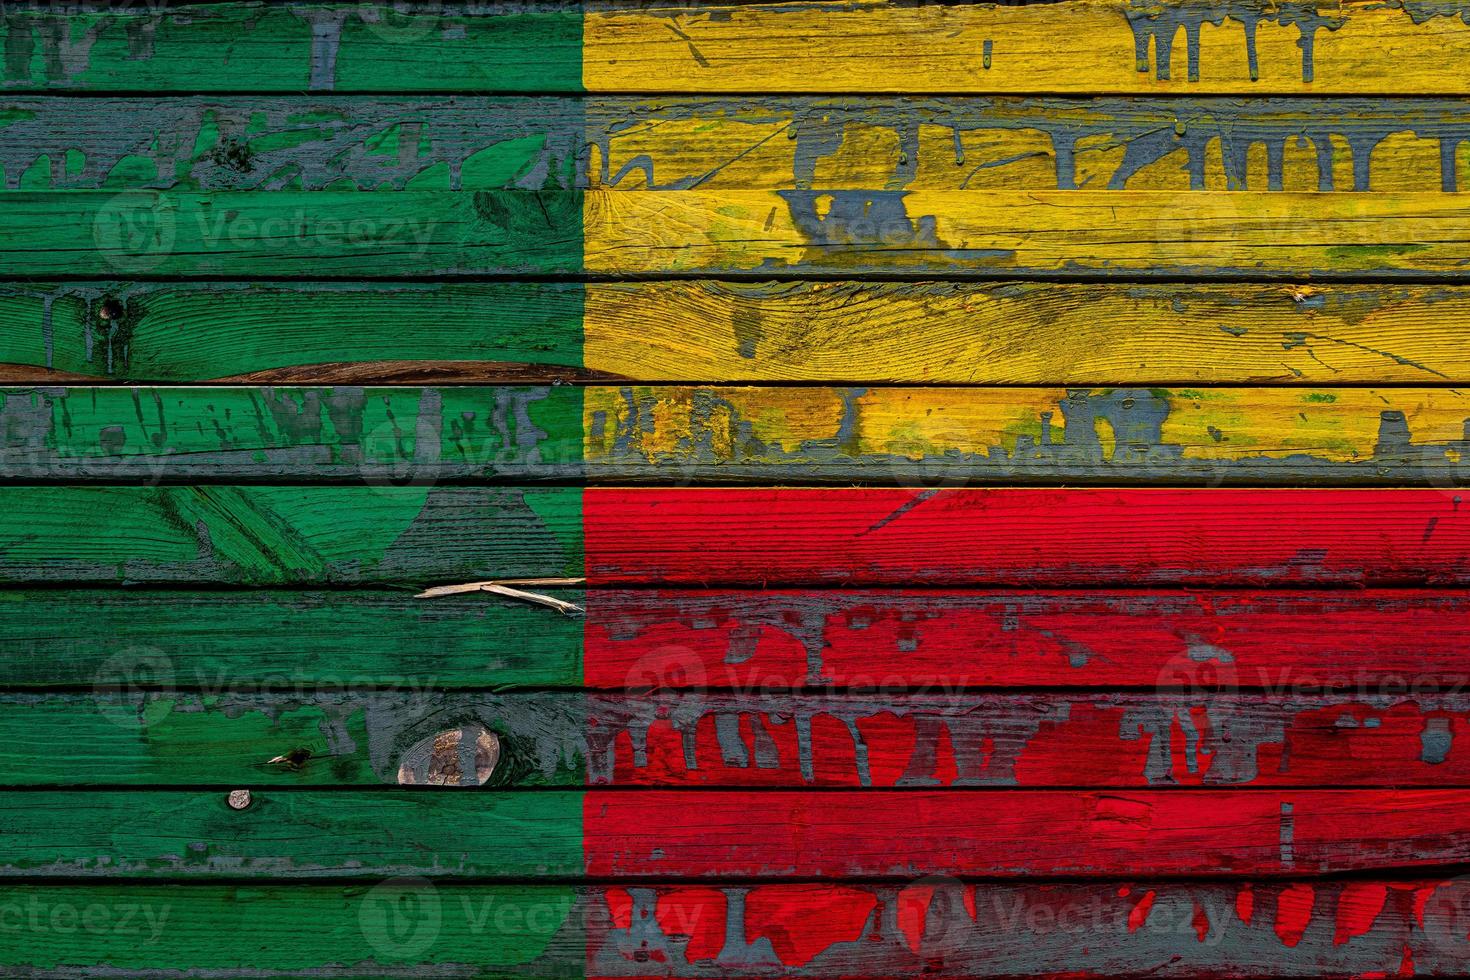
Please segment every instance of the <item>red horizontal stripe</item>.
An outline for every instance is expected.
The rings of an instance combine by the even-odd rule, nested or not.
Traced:
[[[592,590],[586,595],[585,683],[593,688],[661,688],[718,687],[752,691],[818,684],[946,689],[1019,685],[1237,687],[1289,692],[1324,685],[1393,693],[1464,684],[1470,675],[1470,594],[1424,590],[1341,592],[969,592],[924,590],[824,591],[750,591]]]
[[[1470,511],[1453,491],[1401,489],[930,489],[755,489],[589,489],[584,496],[586,567],[590,583],[651,582],[754,585],[805,584],[1244,584],[1248,585],[1465,583],[1470,580]]]
[[[1060,875],[1099,876],[1290,875],[1428,867],[1470,861],[1470,790],[1355,790],[1247,791],[1213,790],[928,792],[834,791],[711,792],[590,790],[584,797],[584,844],[587,872],[594,876],[731,878],[780,876],[913,878],[936,874],[967,876]]]

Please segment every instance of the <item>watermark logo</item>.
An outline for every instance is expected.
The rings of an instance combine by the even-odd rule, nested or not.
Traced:
[[[174,248],[177,235],[177,201],[167,195],[156,191],[131,190],[113,196],[97,212],[93,221],[93,239],[98,250],[109,264],[120,273],[135,274],[153,271],[161,265]]]
[[[378,955],[390,961],[406,961],[418,958],[432,947],[439,937],[443,922],[442,902],[436,888],[426,879],[418,877],[401,877],[387,880],[375,886],[364,896],[359,911],[359,924],[362,934]]]

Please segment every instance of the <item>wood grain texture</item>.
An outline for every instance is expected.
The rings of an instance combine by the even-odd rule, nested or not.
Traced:
[[[324,694],[362,685],[403,687],[412,692],[459,688],[584,687],[597,690],[714,688],[777,693],[808,685],[840,689],[909,688],[933,693],[1033,685],[1101,689],[1157,687],[1201,695],[1214,690],[1305,694],[1322,687],[1389,695],[1458,690],[1466,675],[1463,650],[1470,641],[1470,601],[1453,591],[1253,592],[965,592],[949,590],[804,591],[583,590],[546,588],[538,590],[587,607],[585,620],[562,616],[550,609],[482,594],[422,600],[394,591],[208,592],[97,589],[0,591],[0,688],[64,687]]]
[[[1467,92],[1460,66],[1470,49],[1470,36],[1459,3],[1408,3],[1387,6],[1361,1],[1287,9],[1252,0],[1221,5],[1177,0],[1140,7],[1118,0],[1006,5],[916,5],[880,0],[846,5],[801,2],[700,5],[680,3],[593,6],[585,16],[583,80],[589,91],[646,91],[652,78],[667,90],[704,92],[1103,93],[1223,93],[1454,94]]]
[[[1035,885],[933,878],[894,886],[866,882],[676,886],[646,883],[603,887],[467,884],[398,879],[375,885],[316,883],[225,885],[193,883],[11,884],[4,908],[11,922],[31,924],[0,949],[0,960],[15,976],[113,970],[191,970],[222,978],[257,977],[264,967],[276,976],[421,977],[435,970],[484,977],[563,976],[646,977],[651,963],[670,975],[883,978],[937,970],[954,977],[1087,974],[1127,977],[1302,977],[1392,974],[1411,961],[1416,976],[1452,976],[1470,961],[1458,928],[1464,884],[1458,879],[1191,882],[1143,880]],[[63,933],[73,905],[90,911],[95,928]]]
[[[584,683],[588,688],[658,690],[713,688],[769,693],[804,686],[864,690],[909,688],[935,693],[982,688],[1058,685],[1075,688],[1160,687],[1200,694],[1216,691],[1308,692],[1321,687],[1392,694],[1456,687],[1467,672],[1463,651],[1470,642],[1470,599],[1453,590],[1269,591],[1239,592],[1090,591],[820,590],[593,590],[586,592]]]
[[[1144,489],[646,489],[605,488],[584,492],[586,568],[592,584],[658,581],[688,585],[833,585],[969,584],[1044,585],[1167,584],[1278,586],[1296,585],[1463,584],[1470,578],[1470,516],[1455,490]]]
[[[802,381],[909,383],[1103,384],[1454,383],[1470,377],[1465,323],[1470,322],[1470,295],[1456,287],[1062,283],[724,282],[706,281],[590,284],[586,297],[584,357],[591,368],[651,381]]]
[[[367,383],[515,382],[615,375],[651,381],[1104,385],[1457,383],[1469,381],[1470,291],[1460,287],[1060,283],[700,282],[621,283],[134,283],[0,284],[0,376],[15,381]]]
[[[520,481],[583,479],[593,482],[744,481],[889,484],[1074,482],[1101,483],[1455,485],[1470,476],[1470,400],[1454,389],[1082,389],[988,388],[558,387],[308,388],[267,386],[190,388],[0,388],[0,476],[25,480],[72,480],[369,482]]]
[[[577,376],[582,360],[581,327],[584,286],[572,283],[487,282],[483,283],[141,283],[124,280],[88,283],[0,283],[0,364],[7,379],[188,382],[351,383],[548,380]]]
[[[549,790],[541,792],[301,791],[258,790],[248,810],[231,810],[222,791],[11,791],[0,794],[0,810],[10,831],[0,841],[0,876],[146,878],[391,876],[516,878],[587,875],[614,878],[739,880],[818,876],[910,880],[932,874],[1005,877],[1064,874],[1086,877],[1229,875],[1271,877],[1336,872],[1421,871],[1464,862],[1468,846],[1461,832],[1470,800],[1466,790],[1382,790],[888,791],[707,791],[695,799],[685,790]]]
[[[1068,274],[1215,276],[1262,275],[1458,276],[1464,273],[1466,205],[1457,197],[1440,193],[1354,193],[1326,194],[1134,191],[666,191],[643,195],[594,190],[585,195],[584,255],[587,271],[620,275],[808,273],[850,277],[874,274],[1029,276]]]
[[[374,97],[296,97],[150,97],[112,98],[26,97],[7,99],[1,116],[6,140],[0,148],[0,162],[7,190],[292,190],[458,190],[570,188],[582,185],[583,102],[571,98],[447,97],[430,100]],[[359,12],[338,8],[337,13],[350,20]]]
[[[1454,389],[1324,389],[994,388],[822,388],[626,386],[585,388],[586,475],[593,479],[933,485],[955,483],[1253,484],[1258,485],[1353,484],[1457,486],[1470,476],[1470,400]],[[444,469],[454,473],[456,461],[445,452]]]
[[[425,487],[386,484],[356,487],[63,487],[0,487],[5,526],[0,531],[0,580],[9,585],[29,582],[108,583],[200,583],[263,586],[312,586],[368,583],[423,584],[503,578],[581,576],[580,491]]]
[[[594,153],[586,164],[591,185],[623,189],[1048,190],[1056,189],[1366,191],[1454,191],[1470,181],[1470,155],[1461,144],[1470,136],[1470,104],[1463,101],[1384,98],[1291,99],[1169,98],[751,97],[719,98],[590,97],[586,101],[587,129]]]
[[[482,595],[449,596],[430,601],[414,599],[410,592],[380,590],[195,592],[176,590],[0,590],[0,689],[71,686],[104,690],[269,691],[314,695],[364,686],[397,686],[412,690],[465,687],[573,687],[581,684],[582,622],[546,608]],[[565,601],[583,603],[580,589],[545,589]]]
[[[576,91],[580,88],[581,6],[521,0],[483,4],[444,4],[417,10],[390,3],[336,4],[314,3],[283,7],[251,0],[189,4],[184,11],[157,4],[120,5],[89,2],[59,9],[38,0],[8,7],[4,25],[4,83],[11,90],[199,92],[204,91],[298,92],[303,91]],[[424,43],[433,44],[434,57],[422,57]]]
[[[86,785],[179,787],[419,785],[437,777],[450,785],[493,786],[962,788],[967,787],[1470,787],[1470,683],[1461,671],[1453,694],[1434,693],[1422,680],[1409,695],[1373,690],[1329,694],[1192,691],[1188,693],[866,694],[665,692],[657,694],[439,693],[429,679],[391,689],[330,692],[331,685],[310,685],[305,693],[248,693],[230,679],[183,693],[158,676],[171,666],[161,656],[122,657],[99,674],[94,694],[0,694],[0,784],[18,787]],[[441,735],[489,732],[498,741],[498,760],[488,773],[461,766],[448,773],[422,761]],[[1180,669],[1156,680],[1159,687],[1195,680],[1218,665],[1199,666],[1193,676]],[[143,691],[141,680],[164,684],[165,691]]]
[[[687,792],[588,790],[583,801],[587,874],[614,877],[883,877],[903,881],[930,875],[1020,877],[1040,875],[1189,877],[1202,875],[1267,876],[1426,869],[1465,862],[1470,845],[1461,831],[1470,808],[1470,794],[1456,790],[1180,790],[1094,792],[1009,790],[994,792],[914,791],[725,791],[702,794],[694,807]]]
[[[448,192],[414,191],[366,196],[354,191],[291,192],[215,191],[132,191],[20,191],[0,195],[0,217],[9,229],[0,252],[0,262],[10,276],[296,276],[393,277],[406,275],[529,274],[573,273],[581,269],[581,192],[494,190]]]
[[[0,874],[44,877],[190,879],[229,877],[272,880],[319,877],[473,876],[509,880],[579,875],[584,865],[581,829],[581,791],[501,793],[258,790],[246,810],[231,809],[225,791],[71,791],[13,792],[0,794],[0,811],[9,830],[0,846]]]

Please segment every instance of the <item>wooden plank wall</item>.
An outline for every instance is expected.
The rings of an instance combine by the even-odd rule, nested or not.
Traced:
[[[837,0],[748,3],[5,3],[0,23],[0,977],[1369,977],[1470,974],[1470,555],[1470,147],[1470,5],[1456,0],[1079,0],[1002,4]]]

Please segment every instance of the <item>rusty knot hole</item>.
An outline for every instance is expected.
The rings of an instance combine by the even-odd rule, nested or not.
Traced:
[[[491,778],[499,759],[501,750],[499,737],[480,724],[468,724],[441,732],[415,743],[404,754],[397,773],[397,782],[401,785],[482,786]]]

